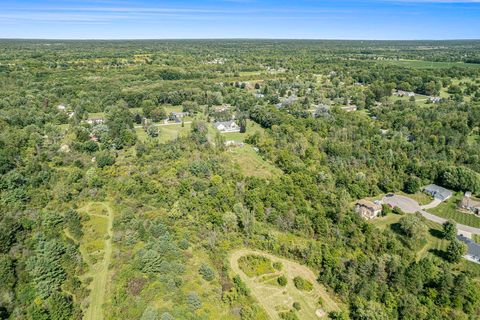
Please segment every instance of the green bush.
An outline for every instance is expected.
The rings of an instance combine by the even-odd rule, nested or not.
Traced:
[[[200,298],[196,292],[190,292],[187,297],[188,302],[191,308],[194,310],[200,309],[202,305]]]
[[[298,311],[301,310],[301,306],[299,302],[294,302],[293,304],[293,308]]]
[[[298,276],[293,279],[295,287],[300,290],[305,291],[310,291],[313,289],[313,285],[308,280],[304,279],[301,277]]]
[[[283,287],[287,285],[287,281],[288,282],[286,277],[282,275],[283,276],[278,277],[277,280],[278,284]]]
[[[199,269],[199,272],[206,281],[212,281],[215,277],[214,271],[208,266],[206,264],[202,264]]]
[[[274,262],[273,264],[273,268],[278,271],[281,271],[283,267],[282,263],[280,262]]]
[[[293,310],[291,310],[287,312],[283,312],[279,313],[280,318],[283,320],[299,320],[298,316],[297,316]]]
[[[238,262],[240,268],[247,276],[252,277],[275,272],[275,270],[272,266],[272,263],[270,259],[266,257],[257,255],[247,255],[241,257]]]

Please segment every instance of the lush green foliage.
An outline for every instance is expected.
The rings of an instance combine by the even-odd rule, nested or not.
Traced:
[[[92,261],[104,261],[101,253],[94,257],[81,251],[89,231],[88,214],[79,209],[91,202],[110,202],[113,209],[112,261],[107,267],[109,284],[104,309],[105,319],[217,319],[220,313],[230,319],[267,319],[239,277],[231,274],[225,262],[230,251],[243,246],[261,249],[301,262],[318,272],[318,279],[336,295],[344,310],[330,314],[333,319],[472,319],[480,316],[480,290],[473,271],[462,267],[463,246],[454,239],[444,254],[415,254],[426,233],[422,218],[405,213],[394,229],[381,231],[352,212],[353,200],[401,190],[414,194],[424,184],[435,182],[451,189],[479,193],[480,153],[480,69],[478,65],[479,41],[426,42],[258,41],[3,41],[0,48],[0,319],[81,319],[89,303],[88,276]],[[274,175],[248,175],[232,161],[234,150],[249,150]],[[244,147],[226,146],[225,134],[215,134],[210,122],[229,119],[237,118]],[[279,271],[271,262],[251,257],[242,264],[252,276]],[[392,96],[392,90],[415,90],[416,98]],[[179,111],[189,112],[180,122],[162,123]],[[87,245],[104,244],[107,233]],[[429,95],[443,98],[439,103],[429,103]],[[341,107],[357,106],[357,111],[347,112]],[[281,315],[295,319],[294,310]]]

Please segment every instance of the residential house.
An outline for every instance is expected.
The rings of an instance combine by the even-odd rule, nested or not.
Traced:
[[[341,109],[347,112],[352,112],[357,111],[357,106],[355,105],[349,105],[345,106],[342,106]]]
[[[429,102],[434,103],[440,103],[441,101],[441,97],[432,97],[434,96],[428,98]]]
[[[475,243],[474,241],[462,235],[457,235],[457,239],[463,242],[467,245],[467,252],[465,256],[464,256],[466,259],[476,263],[480,263],[480,244]]]
[[[459,207],[463,209],[468,210],[476,214],[480,214],[480,201],[472,199],[472,193],[470,192],[466,192],[459,204]]]
[[[377,217],[382,211],[382,205],[378,202],[374,202],[367,200],[362,200],[364,199],[357,201],[355,207],[355,212],[359,214],[362,218],[369,220]]]
[[[291,105],[298,99],[296,96],[293,95],[285,99],[281,102],[277,104],[276,105],[277,109],[279,109],[290,106]]]
[[[238,147],[243,147],[244,145],[244,143],[240,141],[230,140],[228,140],[224,142],[225,146]]]
[[[66,106],[63,104],[61,104],[57,106],[57,110],[61,111],[65,111],[66,110]]]
[[[438,186],[434,184],[431,184],[427,186],[422,190],[426,193],[429,194],[436,199],[443,201],[447,200],[448,199],[452,196],[452,192],[449,190],[445,188]]]
[[[412,92],[400,90],[398,90],[393,94],[400,97],[405,97],[403,96],[410,97],[414,97],[416,93]]]
[[[86,121],[86,122],[93,125],[100,124],[102,124],[106,121],[102,118],[91,118]]]
[[[325,117],[330,115],[330,111],[331,107],[328,105],[324,104],[320,104],[316,106],[315,111],[313,111],[313,116],[316,117]]]
[[[240,132],[240,126],[237,125],[234,120],[229,120],[231,121],[220,122],[220,121],[214,123],[214,127],[219,131],[223,133],[232,132]]]
[[[188,112],[171,112],[169,118],[171,121],[175,121],[177,123],[181,123],[183,118],[187,116],[188,116]]]

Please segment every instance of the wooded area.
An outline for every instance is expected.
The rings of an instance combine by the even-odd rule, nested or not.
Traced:
[[[447,230],[443,234],[420,216],[384,211],[389,216],[403,215],[388,229],[362,219],[352,210],[356,200],[398,191],[414,194],[431,182],[461,193],[468,191],[480,197],[480,41],[285,41],[263,40],[106,41],[0,40],[0,305],[0,319],[267,319],[266,313],[241,278],[233,274],[227,257],[234,250],[247,247],[297,261],[313,270],[339,308],[326,315],[332,319],[474,319],[480,317],[480,265],[461,259],[462,248]],[[432,249],[427,239],[446,240],[449,247]],[[299,304],[280,316],[298,320]],[[237,126],[222,133],[215,124],[233,121]]]

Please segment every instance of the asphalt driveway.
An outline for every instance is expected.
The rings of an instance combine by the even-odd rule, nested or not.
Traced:
[[[413,213],[418,212],[428,220],[441,224],[445,223],[447,219],[444,219],[429,213],[422,209],[430,209],[436,207],[442,202],[438,200],[434,200],[429,204],[424,206],[420,206],[417,201],[414,200],[405,196],[392,194],[394,195],[385,196],[382,200],[384,203],[394,207],[398,206],[401,209],[406,213]],[[472,234],[480,234],[480,229],[460,224],[457,224],[457,233],[463,235],[468,236]]]
[[[410,198],[404,196],[398,195],[392,195],[390,196],[386,196],[382,199],[384,203],[389,205],[392,207],[398,207],[403,211],[406,213],[413,213],[421,211],[421,208],[419,204],[414,200]]]

